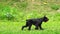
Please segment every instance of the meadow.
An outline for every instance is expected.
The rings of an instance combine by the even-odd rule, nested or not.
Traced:
[[[60,34],[60,0],[0,0],[0,34]],[[28,31],[28,28],[25,28],[22,32],[21,28],[24,24],[25,26],[26,20],[26,19],[35,18],[40,18],[44,16],[45,14],[49,19],[49,21],[45,23],[44,21],[42,25],[42,28],[43,26],[44,30],[37,30],[33,29],[36,27],[33,25],[30,31]]]

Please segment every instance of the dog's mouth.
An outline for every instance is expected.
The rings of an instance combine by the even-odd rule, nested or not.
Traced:
[[[43,21],[45,22],[49,21],[47,20]]]
[[[48,21],[43,21],[46,22]]]

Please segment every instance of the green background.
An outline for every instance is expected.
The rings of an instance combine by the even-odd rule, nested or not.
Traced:
[[[60,34],[60,0],[0,0],[0,34]],[[44,30],[37,30],[33,29],[36,27],[33,25],[30,32],[29,30],[28,32],[28,28],[25,28],[22,32],[21,28],[24,24],[25,26],[26,20],[26,19],[35,18],[40,18],[44,16],[45,14],[49,19],[49,21],[45,23],[44,21],[42,25],[42,28],[43,26]]]

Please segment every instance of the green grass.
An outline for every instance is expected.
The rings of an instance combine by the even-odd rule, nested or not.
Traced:
[[[59,8],[59,6],[55,4],[51,4],[51,8],[55,10],[58,10]]]
[[[59,14],[55,14],[54,16],[48,15],[47,15],[49,19],[49,20],[46,24],[45,21],[42,25],[42,28],[43,26],[44,30],[37,30],[33,29],[36,27],[32,26],[31,31],[28,31],[28,28],[25,28],[22,32],[21,28],[24,24],[25,26],[25,19],[24,21],[16,22],[6,21],[8,22],[4,21],[6,22],[0,22],[0,33],[3,34],[60,34],[60,18]],[[37,16],[37,15],[36,14],[36,16]]]
[[[58,2],[56,2],[56,5],[52,2],[52,4],[50,3],[51,1],[48,1],[46,5],[43,3],[47,0],[42,1],[40,0],[39,2],[39,0],[32,2],[28,0],[29,1],[25,0],[27,1],[21,1],[21,2],[18,0],[19,1],[14,0],[16,1],[12,0],[8,1],[6,0],[2,1],[4,0],[0,0],[0,34],[60,34],[60,15],[59,11],[58,13],[56,9],[60,10],[60,9],[57,8],[60,8],[60,5],[59,7],[60,3],[58,5]],[[45,23],[44,21],[42,25],[42,28],[43,26],[44,30],[37,30],[33,29],[36,27],[33,25],[30,31],[28,31],[28,28],[25,28],[22,32],[21,28],[24,24],[25,26],[26,20],[26,19],[35,18],[39,18],[44,16],[45,14],[49,19],[49,21]],[[8,16],[7,12],[8,13],[10,14],[9,18],[13,20],[7,20],[7,14]],[[14,19],[10,18],[10,16],[13,16]],[[55,2],[54,0],[53,1]]]

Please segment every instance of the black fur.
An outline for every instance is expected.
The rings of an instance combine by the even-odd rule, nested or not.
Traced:
[[[39,27],[42,31],[43,30],[42,26],[41,28],[42,22],[47,22],[49,20],[45,15],[44,17],[35,19],[30,19],[26,20],[26,25],[24,26],[22,26],[22,31],[25,27],[29,27],[28,30],[31,30],[31,26],[33,25],[37,26],[35,28],[37,31]]]

